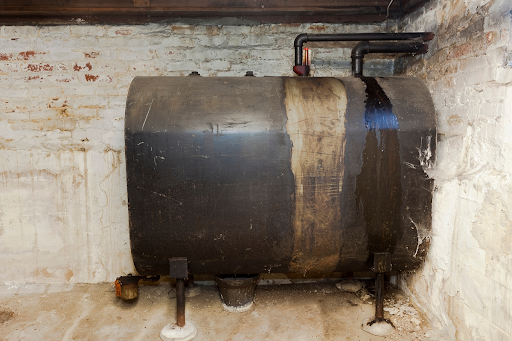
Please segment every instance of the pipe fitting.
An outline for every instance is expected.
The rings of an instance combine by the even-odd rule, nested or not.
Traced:
[[[303,44],[307,42],[308,40],[308,35],[307,33],[304,33],[300,34],[296,37],[294,42],[294,46],[300,46],[302,49]]]
[[[299,34],[294,41],[295,57],[295,63],[294,72],[304,74],[301,67],[303,63],[302,58],[302,53],[303,44],[309,41],[360,41],[352,51],[352,56],[353,62],[357,59],[358,63],[356,66],[360,67],[360,73],[358,69],[358,74],[362,75],[362,60],[365,54],[375,52],[388,52],[395,53],[399,52],[414,53],[426,53],[428,50],[428,45],[421,42],[431,40],[435,37],[433,32],[416,32],[412,33],[371,33],[349,34],[317,34],[309,35],[306,33]],[[388,44],[394,44],[398,51],[384,50],[393,45],[375,45],[369,41],[390,41]],[[399,41],[408,39],[409,43],[392,43],[391,41]],[[421,44],[417,46],[411,52],[411,44]],[[353,63],[353,71],[355,67]],[[384,49],[382,51],[378,49]]]
[[[428,44],[419,41],[409,42],[376,42],[360,41],[353,49],[351,53],[353,76],[359,77],[363,76],[363,61],[365,54],[372,53],[424,53],[428,52]]]
[[[354,58],[364,58],[364,55],[368,53],[370,48],[370,44],[369,41],[362,41],[358,43],[357,43],[353,49],[352,48],[351,57]]]

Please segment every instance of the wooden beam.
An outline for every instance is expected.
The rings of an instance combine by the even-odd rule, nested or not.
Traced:
[[[288,0],[183,0],[25,0],[0,0],[0,24],[21,23],[57,23],[79,17],[89,22],[116,23],[149,22],[177,18],[214,18],[233,17],[264,22],[324,22],[328,23],[355,22],[377,22],[385,20],[386,9],[390,0],[296,0],[292,2]],[[400,14],[401,4],[399,0],[395,0],[389,9],[392,14]]]
[[[236,1],[230,0],[197,0],[193,1],[187,0],[151,0],[151,7],[158,8],[166,8],[170,9],[175,8],[202,9],[214,8],[218,9],[231,8],[315,8],[334,8],[357,7],[380,7],[389,5],[389,0],[296,0],[292,2],[285,0],[240,0]],[[43,7],[56,8],[101,8],[138,7],[134,3],[141,0],[75,0],[71,1],[67,0],[0,0],[0,7],[8,7],[45,8]],[[399,1],[395,0],[393,6],[399,6]]]
[[[150,7],[150,0],[133,0],[133,2],[134,6],[139,7]]]
[[[431,1],[429,0],[401,0],[401,14],[402,16],[408,14],[417,10],[424,5],[429,2]]]

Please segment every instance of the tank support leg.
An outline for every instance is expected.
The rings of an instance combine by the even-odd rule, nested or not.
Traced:
[[[177,326],[182,327],[186,326],[185,325],[185,296],[184,279],[176,279],[176,291],[177,299],[176,322]]]
[[[160,334],[161,339],[165,341],[184,341],[191,340],[197,335],[197,330],[195,327],[190,321],[186,322],[185,317],[185,281],[188,277],[188,267],[186,258],[174,258],[169,259],[170,273],[170,278],[176,279],[176,323],[170,323],[163,328]]]
[[[376,274],[375,291],[376,302],[375,305],[375,318],[378,319],[383,319],[384,317],[384,298],[383,294],[384,286],[384,274],[382,273],[378,273]]]
[[[374,253],[374,263],[373,270],[376,274],[375,281],[375,315],[373,318],[369,318],[363,321],[362,328],[365,331],[371,334],[379,336],[385,336],[394,332],[395,328],[392,322],[388,319],[384,318],[384,274],[391,271],[391,253]]]

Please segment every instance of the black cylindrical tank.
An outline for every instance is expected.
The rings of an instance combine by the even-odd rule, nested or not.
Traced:
[[[127,100],[125,132],[131,246],[135,267],[141,275],[164,275],[169,273],[169,258],[184,257],[188,258],[190,272],[197,274],[255,273],[270,272],[321,273],[339,271],[363,271],[371,269],[373,254],[380,252],[391,253],[392,270],[404,270],[416,268],[425,256],[431,223],[432,182],[423,171],[433,162],[436,132],[434,107],[428,90],[420,80],[411,77],[355,78],[259,77],[224,78],[192,77],[137,77],[132,81]]]

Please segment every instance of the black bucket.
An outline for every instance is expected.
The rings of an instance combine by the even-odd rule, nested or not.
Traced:
[[[221,299],[225,309],[231,312],[241,312],[249,310],[253,303],[253,298],[256,285],[259,278],[259,274],[251,274],[247,275],[215,275],[214,278],[219,288]]]

